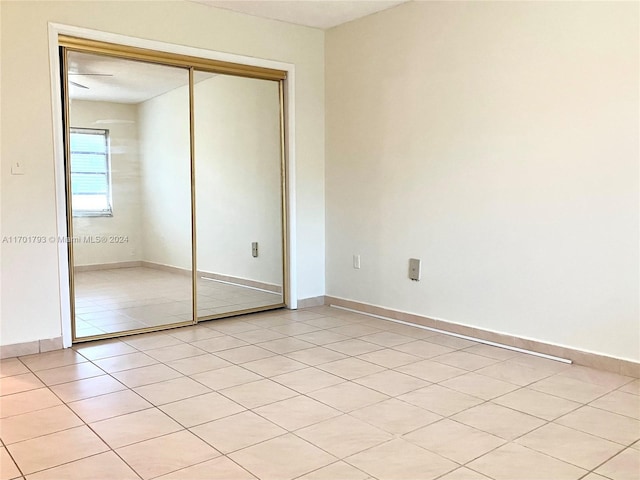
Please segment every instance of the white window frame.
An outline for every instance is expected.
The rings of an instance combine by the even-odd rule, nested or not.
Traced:
[[[87,209],[83,210],[74,208],[72,199],[72,213],[74,217],[109,217],[113,216],[111,175],[111,166],[110,143],[109,130],[105,129],[98,129],[78,127],[70,127],[70,136],[77,134],[90,134],[99,135],[104,138],[105,146],[105,152],[75,152],[70,149],[70,162],[71,176],[75,173],[94,173],[92,172],[80,172],[74,171],[73,164],[74,153],[90,153],[105,156],[106,170],[106,190],[107,208],[103,209]]]

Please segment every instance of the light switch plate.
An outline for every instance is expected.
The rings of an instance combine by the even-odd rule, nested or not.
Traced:
[[[258,242],[252,242],[252,256],[255,257],[253,258],[258,257]]]

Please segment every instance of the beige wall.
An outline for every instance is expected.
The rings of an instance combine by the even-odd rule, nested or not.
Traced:
[[[82,239],[86,236],[113,236],[126,237],[128,241],[121,243],[89,243],[80,241],[74,245],[74,261],[76,266],[135,261],[141,260],[141,223],[140,163],[138,158],[137,113],[137,105],[106,102],[72,100],[69,107],[71,127],[102,129],[109,129],[112,200],[112,217],[74,217],[73,222],[74,237]]]
[[[636,361],[640,359],[638,131],[639,127],[638,2],[413,2],[327,31],[326,44],[326,100],[327,294]],[[415,283],[406,278],[410,256],[423,259],[422,281]],[[352,269],[352,254],[361,254],[361,270]]]
[[[324,294],[324,35],[322,31],[234,13],[187,1],[141,1],[9,2],[1,1],[1,34],[0,77],[2,106],[0,116],[2,141],[0,175],[2,235],[40,235],[48,237],[56,234],[56,218],[51,96],[49,66],[48,21],[142,38],[291,63],[296,67],[296,152],[298,253],[300,260],[298,270],[298,297],[303,298]],[[2,272],[0,343],[4,345],[60,336],[61,324],[57,245],[46,243],[26,245],[2,244],[0,253]],[[10,176],[10,165],[15,160],[24,161],[26,175]]]

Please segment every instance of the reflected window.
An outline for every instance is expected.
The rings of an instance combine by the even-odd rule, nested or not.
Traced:
[[[72,128],[70,134],[72,201],[72,211],[74,216],[112,216],[109,151],[109,130],[76,128]]]

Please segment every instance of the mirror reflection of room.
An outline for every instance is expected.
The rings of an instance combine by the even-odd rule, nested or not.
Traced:
[[[227,75],[218,75],[197,71],[194,75],[195,164],[198,285],[197,290],[198,317],[203,318],[283,303],[283,226],[281,166],[280,101],[278,82]]]
[[[189,107],[189,75],[186,69],[70,51],[67,56],[71,169],[71,189],[75,309],[75,338],[192,322],[191,192]]]

